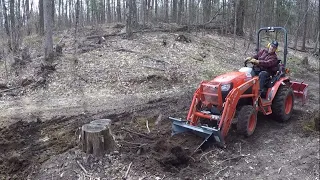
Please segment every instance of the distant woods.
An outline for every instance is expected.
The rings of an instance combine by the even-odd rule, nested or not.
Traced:
[[[130,37],[136,29],[149,28],[160,23],[175,23],[181,26],[186,26],[188,31],[193,31],[201,29],[214,29],[223,34],[235,34],[239,36],[245,36],[252,40],[257,29],[264,26],[282,26],[288,29],[291,42],[291,48],[302,50],[309,50],[319,54],[319,28],[320,30],[319,0],[50,0],[0,0],[0,25],[1,33],[7,37],[8,41],[7,45],[10,50],[14,52],[18,50],[21,45],[23,37],[34,34],[38,34],[42,36],[52,36],[52,31],[57,30],[63,30],[76,27],[79,28],[90,25],[94,26],[107,23],[121,23],[126,25],[125,30]],[[52,46],[51,38],[45,38],[44,46]],[[51,47],[46,47],[46,53],[48,57],[50,55]],[[305,45],[309,42],[314,45],[312,48]]]

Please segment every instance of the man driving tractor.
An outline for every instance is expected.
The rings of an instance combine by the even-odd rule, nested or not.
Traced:
[[[259,74],[260,88],[260,93],[262,92],[264,87],[267,80],[270,76],[275,74],[278,68],[278,60],[277,56],[276,51],[278,47],[278,42],[275,40],[268,44],[268,49],[261,49],[257,54],[252,57],[249,57],[245,59],[255,65],[254,69],[255,73],[255,74]]]

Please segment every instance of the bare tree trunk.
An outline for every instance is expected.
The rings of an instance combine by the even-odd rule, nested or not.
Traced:
[[[222,15],[223,23],[222,32],[220,33],[225,34],[226,32],[226,30],[227,22],[225,21],[226,17],[226,7],[225,9],[226,5],[226,0],[223,0],[222,3],[222,8],[223,10]]]
[[[320,5],[319,3],[318,10],[318,56],[320,56]]]
[[[178,12],[178,19],[177,23],[180,24],[181,24],[182,20],[182,14],[184,11],[184,0],[180,0],[179,2],[179,6],[178,9],[179,7]]]
[[[44,0],[43,6],[44,16],[45,37],[44,46],[45,57],[46,63],[47,63],[51,61],[53,57],[53,38],[52,40],[53,30],[52,13],[53,8],[52,7],[53,3],[47,0]]]
[[[202,0],[203,12],[203,23],[208,22],[211,15],[211,7],[210,2],[212,1],[208,0]]]
[[[156,21],[158,21],[158,0],[154,0],[155,4],[154,3],[155,17]]]
[[[14,0],[10,0],[10,19],[11,29],[12,31],[15,27],[15,17],[14,4]]]
[[[111,12],[110,1],[111,0],[107,0],[107,22],[110,23],[112,22]]]
[[[173,2],[172,7],[172,22],[177,22],[177,1],[179,0],[172,0],[172,4]]]
[[[169,23],[169,1],[168,0],[164,0],[165,2],[165,22],[168,23]]]
[[[233,45],[233,49],[235,49],[236,36],[237,30],[237,16],[238,12],[236,11],[234,11],[234,36]],[[235,1],[234,4],[234,9],[236,10],[238,6],[237,3],[237,1]]]
[[[259,0],[259,8],[258,6],[259,11],[259,15],[258,24],[257,22],[258,26],[257,29],[261,28],[262,24],[262,0]]]
[[[308,8],[309,9],[308,7],[306,12],[305,10],[305,12],[302,19],[298,19],[297,21],[297,25],[295,34],[294,45],[294,49],[297,49],[297,47],[299,35],[300,26],[301,26],[303,20],[305,19],[308,12]],[[301,9],[302,7],[301,4],[299,5],[301,8],[298,9]],[[300,15],[303,13],[299,12],[299,16]]]
[[[40,35],[44,35],[44,19],[43,4],[43,0],[39,0],[39,31]]]
[[[305,10],[306,14],[304,18],[304,24],[303,35],[302,46],[301,50],[305,51],[306,38],[307,34],[308,17],[308,12],[309,0],[305,0]]]
[[[105,23],[106,21],[106,7],[105,9],[106,5],[106,0],[103,0],[101,4],[102,7],[101,8],[102,13],[101,11],[101,17],[102,23]]]
[[[7,8],[5,4],[5,0],[2,0],[3,9],[4,23],[5,28],[6,32],[6,33],[10,38],[10,32],[8,18],[7,12]]]
[[[16,10],[15,17],[17,20],[21,18],[21,9],[20,11],[21,7],[21,1],[20,0],[16,0],[17,4],[16,2]],[[19,22],[18,23],[19,25]]]
[[[239,3],[236,10],[237,16],[236,14],[237,18],[236,23],[237,21],[236,30],[236,34],[240,36],[243,36],[244,34],[243,28],[244,22],[245,8],[246,0],[239,0]]]
[[[113,21],[112,19],[113,22],[116,21],[117,16],[116,11],[116,0],[112,0],[113,9],[112,7],[113,11],[112,9],[113,13],[112,12],[113,18],[112,16]]]
[[[132,20],[131,18],[132,27],[135,28],[138,26],[138,18],[137,9],[136,0],[132,0],[132,5],[131,3],[132,11]]]
[[[320,37],[320,31],[318,30],[317,38],[315,43],[313,53],[316,54],[318,50],[318,48],[316,47],[320,46],[320,43],[319,45],[320,40],[319,35]],[[319,52],[320,52],[320,51],[319,50]],[[319,55],[320,55],[320,54],[319,53]]]
[[[69,9],[68,9],[69,11],[68,16],[69,14],[68,19],[68,27],[70,27],[71,29],[72,25],[72,1],[71,0],[67,1],[69,2]],[[97,12],[96,10],[95,12]]]
[[[129,39],[132,35],[132,18],[133,12],[132,14],[133,10],[132,12],[133,8],[133,4],[132,0],[126,0],[127,4],[126,2],[126,30],[127,36]]]
[[[86,8],[86,20],[87,24],[90,23],[90,9],[89,0],[85,0]]]
[[[54,27],[55,21],[55,0],[51,0],[52,6],[51,5],[52,9],[52,13],[51,11],[52,15],[52,23]]]
[[[3,12],[2,5],[2,1],[0,0],[0,28],[4,27],[3,26]]]
[[[68,1],[66,1],[65,4],[65,19],[64,17],[65,26],[69,27],[68,18]],[[42,1],[44,0],[40,0]]]
[[[79,0],[77,0],[76,3],[75,11],[76,15],[75,20],[75,34],[74,38],[75,42],[75,48],[74,55],[76,56],[77,53],[78,43],[77,35],[78,31],[79,18],[80,4]]]
[[[61,28],[61,6],[62,0],[59,0],[58,5],[58,27]]]
[[[149,20],[152,20],[152,7],[151,0],[147,0],[147,6],[146,17],[146,21],[149,22]]]
[[[15,16],[16,15],[15,10],[15,2],[14,0],[10,0],[10,29],[10,39],[9,48],[14,52],[16,52],[18,49],[19,32],[19,28],[16,27],[16,23]]]
[[[120,22],[121,22],[121,7],[120,0],[117,0],[117,21]]]
[[[142,19],[142,23],[144,27],[146,23],[146,0],[141,0],[141,13],[140,18]]]

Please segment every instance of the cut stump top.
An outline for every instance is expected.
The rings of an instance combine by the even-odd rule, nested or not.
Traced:
[[[106,126],[101,125],[97,124],[86,124],[82,126],[82,131],[94,133],[97,133],[102,131],[106,129]]]

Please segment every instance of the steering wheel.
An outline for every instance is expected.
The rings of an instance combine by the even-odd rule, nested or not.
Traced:
[[[249,62],[251,60],[247,59],[249,60],[245,60],[244,65],[245,67],[249,67],[247,66],[248,62],[251,64],[252,64],[251,68],[252,67],[255,65],[251,62]]]

